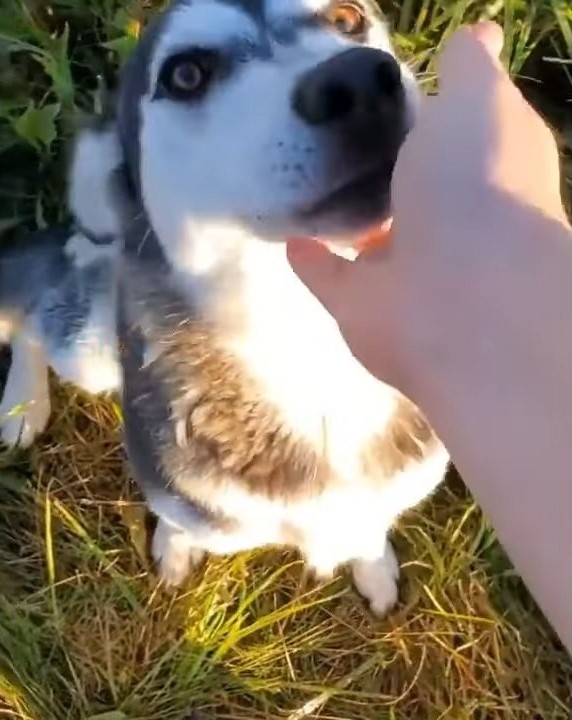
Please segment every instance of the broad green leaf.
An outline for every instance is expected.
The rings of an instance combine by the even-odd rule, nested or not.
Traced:
[[[54,91],[63,106],[72,106],[75,92],[68,51],[69,27],[66,23],[64,31],[58,36],[51,39],[49,50],[43,51],[37,51],[34,56],[37,61],[42,65],[45,71],[50,77],[52,81]]]
[[[23,113],[12,122],[15,130],[20,137],[37,149],[49,148],[51,144],[57,135],[56,119],[60,110],[60,104],[52,104],[41,107],[36,107],[32,101]]]

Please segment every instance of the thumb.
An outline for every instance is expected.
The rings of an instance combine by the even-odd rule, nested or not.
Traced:
[[[322,244],[314,240],[298,237],[287,240],[287,258],[294,272],[303,283],[333,317],[337,318],[338,312],[345,290],[348,274],[352,267],[351,262],[331,252]]]
[[[499,57],[503,46],[503,32],[500,26],[493,22],[483,22],[472,26],[464,26],[455,31],[446,43],[438,62],[439,83],[442,91],[474,89],[475,85],[482,88],[489,83],[492,77],[503,70],[501,62]]]

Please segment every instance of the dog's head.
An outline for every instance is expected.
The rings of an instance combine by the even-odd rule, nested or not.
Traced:
[[[341,237],[364,230],[385,218],[390,210],[390,179],[398,150],[411,124],[418,90],[410,72],[395,58],[382,16],[372,0],[179,0],[148,29],[131,58],[122,79],[118,110],[121,140],[133,180],[153,227],[164,245],[178,240],[183,228],[234,224],[265,238],[281,238],[293,234]]]

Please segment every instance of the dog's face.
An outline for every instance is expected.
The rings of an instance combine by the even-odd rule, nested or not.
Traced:
[[[371,0],[178,0],[148,34],[123,81],[123,143],[139,143],[133,151],[142,199],[151,221],[163,242],[187,223],[235,223],[270,238],[295,234],[346,236],[383,220],[389,212],[389,186],[396,154],[412,121],[417,90],[410,72],[395,60],[382,16]]]

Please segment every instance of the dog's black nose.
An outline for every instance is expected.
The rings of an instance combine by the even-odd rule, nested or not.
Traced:
[[[394,57],[388,53],[372,48],[353,48],[337,55],[321,63],[301,78],[293,94],[293,106],[296,113],[306,122],[313,125],[322,125],[340,120],[345,120],[355,116],[378,114],[388,103],[399,102],[403,99],[403,88],[400,68]]]

